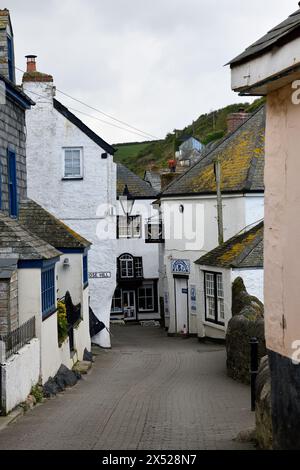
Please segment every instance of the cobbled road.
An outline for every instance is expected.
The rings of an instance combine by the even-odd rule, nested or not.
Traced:
[[[254,426],[254,417],[250,410],[250,388],[237,383],[226,376],[225,363],[225,350],[223,346],[200,343],[195,339],[168,338],[161,328],[133,326],[115,326],[112,331],[112,349],[108,351],[97,349],[97,356],[91,372],[82,379],[75,387],[35,408],[0,433],[0,449],[93,449],[120,450],[141,449],[154,450],[251,449],[253,445],[233,441],[238,433]]]

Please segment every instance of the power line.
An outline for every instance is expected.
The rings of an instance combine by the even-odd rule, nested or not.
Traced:
[[[82,111],[76,110],[73,108],[69,108],[76,112],[80,113],[89,117],[97,120],[105,124],[115,127],[124,131],[129,132],[143,138],[149,138],[149,137],[157,139],[159,138],[149,133],[143,131],[131,125],[100,110],[91,106],[84,102],[56,88],[56,91],[73,100],[99,113],[113,120],[120,123],[133,130],[131,130],[124,128],[104,120],[97,118]],[[14,67],[21,72],[25,73],[25,71],[16,66]],[[35,94],[38,96],[42,96],[38,94],[31,91],[31,93]]]

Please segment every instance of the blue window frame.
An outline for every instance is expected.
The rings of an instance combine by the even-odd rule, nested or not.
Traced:
[[[84,287],[87,287],[88,285],[88,257],[87,255],[83,255],[83,283]]]
[[[9,213],[11,217],[17,217],[18,213],[17,187],[16,161],[16,153],[12,150],[8,149],[8,173],[9,195]]]
[[[8,35],[7,40],[7,50],[8,68],[8,75],[10,80],[14,82],[14,76],[15,78],[14,69],[14,61],[13,42],[12,40]]]
[[[55,267],[53,266],[49,268],[44,268],[41,273],[41,286],[42,308],[42,315],[43,319],[56,310],[55,286]]]

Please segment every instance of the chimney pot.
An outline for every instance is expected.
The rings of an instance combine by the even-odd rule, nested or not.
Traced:
[[[36,55],[28,55],[26,56],[25,56],[27,60],[27,73],[37,72],[36,71]]]

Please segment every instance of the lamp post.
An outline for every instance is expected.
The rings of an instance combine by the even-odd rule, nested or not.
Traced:
[[[119,199],[122,209],[124,213],[127,217],[131,214],[134,204],[134,198],[130,193],[127,184],[126,184],[123,191],[123,195],[119,197]]]

